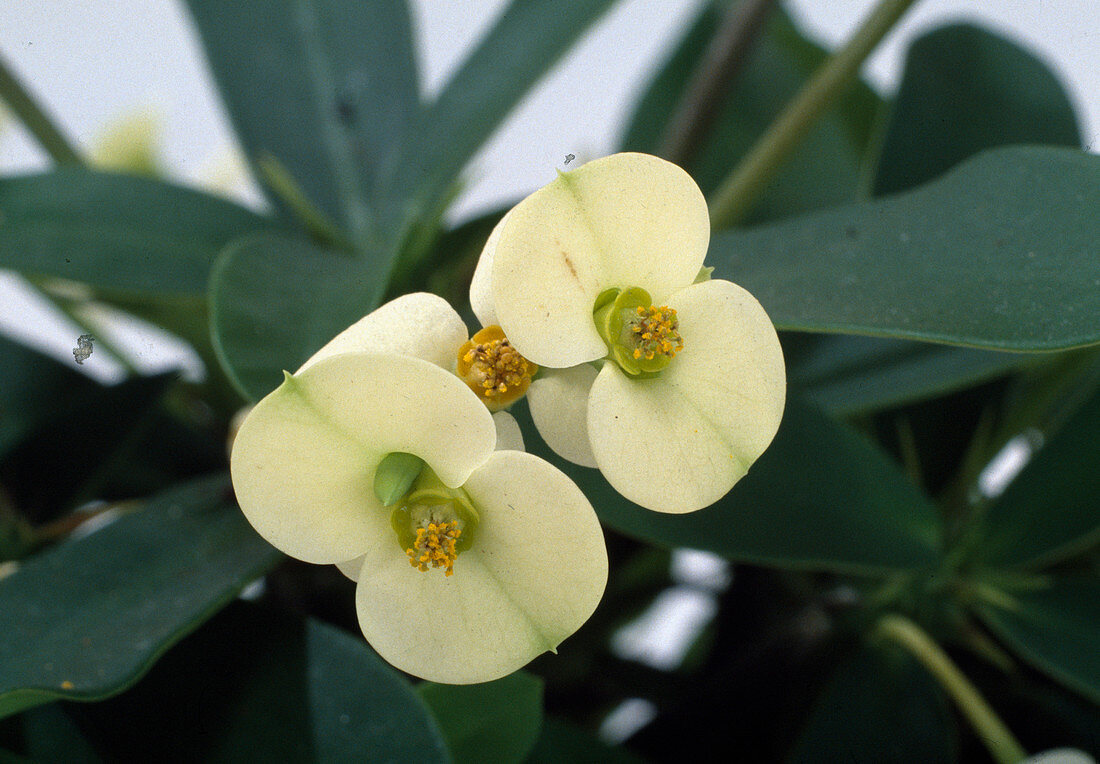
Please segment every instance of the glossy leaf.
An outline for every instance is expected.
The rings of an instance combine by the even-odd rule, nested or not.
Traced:
[[[446,762],[445,744],[428,710],[407,681],[378,658],[359,635],[353,635],[315,620],[304,621],[282,612],[239,602],[232,605],[167,653],[144,679],[127,692],[103,703],[68,707],[66,711],[97,749],[116,758],[119,752],[171,752],[171,760],[226,762],[252,761],[339,762],[387,761]]]
[[[471,685],[447,685],[425,682],[417,688],[421,697],[427,704],[441,729],[454,762],[523,762],[538,740],[542,722],[542,679],[524,672],[517,672],[496,681]]]
[[[219,250],[233,238],[272,227],[272,221],[219,198],[155,180],[67,167],[38,175],[0,179],[0,266],[35,277],[55,277],[81,282],[103,290],[165,294],[200,294],[205,290],[211,266]]]
[[[1048,587],[1005,593],[1003,597],[989,598],[977,610],[997,636],[1029,663],[1069,687],[1100,703],[1100,652],[1096,649],[1100,641],[1100,624],[1097,620],[1097,605],[1100,601],[1100,577],[1092,576],[1062,577],[1053,580]]]
[[[684,547],[710,551],[738,562],[788,568],[875,574],[930,565],[937,559],[939,528],[934,509],[883,454],[845,426],[825,417],[813,407],[790,399],[775,440],[741,481],[716,505],[685,515],[668,515],[641,509],[615,493],[597,471],[566,464],[548,451],[524,412],[519,412],[529,450],[561,466],[582,488],[604,523],[623,533],[661,546]]]
[[[1077,551],[1082,551],[1100,540],[1100,395],[1095,395],[1038,453],[986,513],[982,553],[989,564],[1038,566],[1059,560]]]
[[[780,329],[876,335],[1014,351],[1053,350],[1100,343],[1100,288],[1100,263],[1095,246],[1100,237],[1100,216],[1084,214],[1100,206],[1100,157],[1066,149],[1028,147],[997,149],[977,156],[930,185],[887,199],[844,206],[754,230],[722,233],[712,239],[708,260],[718,275],[741,284],[757,297]]]
[[[745,66],[725,97],[709,132],[695,155],[685,166],[706,194],[711,192],[770,125],[828,54],[803,37],[783,11],[777,8],[756,41]],[[871,119],[881,100],[861,81],[840,101],[839,108],[825,116],[768,187],[750,220],[774,219],[855,199],[859,178],[858,170]],[[719,25],[722,2],[708,5],[638,103],[622,145],[627,151],[659,152],[667,125],[696,69],[703,62],[707,48]]]
[[[615,0],[579,0],[566,4],[551,0],[522,0],[511,3],[409,132],[391,191],[395,200],[410,198],[415,200],[412,213],[418,217],[430,213],[437,208],[454,185],[456,176],[528,91],[612,4]]]
[[[59,545],[23,562],[18,570],[0,581],[0,676],[0,717],[55,699],[96,700],[119,692],[134,683],[165,650],[237,595],[244,585],[266,572],[281,556],[254,533],[229,497],[228,481],[219,477],[191,483],[165,492],[91,535]]]
[[[894,648],[865,646],[840,665],[817,701],[791,755],[790,762],[853,761],[899,762],[953,762],[956,758],[952,713],[945,697],[930,674],[911,657]]]
[[[394,163],[397,144],[420,105],[408,5],[401,0],[308,0],[267,3],[260,13],[254,4],[243,0],[188,0],[188,5],[202,37],[205,52],[246,153],[253,163],[270,155],[287,170],[311,202],[355,234],[366,231],[372,219],[371,189],[384,169]]]
[[[311,354],[372,309],[371,295],[377,275],[363,262],[344,253],[323,250],[307,242],[271,233],[238,241],[222,252],[211,278],[211,328],[215,349],[224,369],[242,394],[256,401],[281,383],[283,370],[294,372]]]
[[[1039,60],[1014,43],[981,28],[962,23],[937,29],[915,40],[907,55],[902,80],[882,143],[873,186],[875,195],[887,194],[911,188],[935,178],[981,150],[1011,144],[1050,144],[1079,147],[1082,143],[1072,103],[1057,77]]]
[[[1036,355],[952,347],[939,344],[876,337],[815,335],[786,333],[783,337],[790,385],[808,399],[833,414],[844,416],[878,410],[929,398],[983,382],[1035,362]]]

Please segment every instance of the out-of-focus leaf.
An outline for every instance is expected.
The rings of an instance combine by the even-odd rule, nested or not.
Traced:
[[[553,0],[522,0],[510,4],[431,105],[426,108],[408,134],[391,191],[396,202],[412,199],[404,214],[418,218],[435,210],[452,187],[459,172],[526,93],[612,4],[615,0],[577,0],[566,4]]]
[[[730,493],[713,506],[685,515],[671,515],[640,509],[617,494],[597,471],[570,465],[552,455],[537,436],[526,412],[518,409],[529,450],[560,465],[585,492],[603,522],[621,532],[663,546],[678,546],[710,551],[735,561],[786,568],[830,570],[874,574],[934,564],[938,556],[939,522],[932,506],[885,456],[851,430],[796,399],[790,399],[775,441]]]
[[[166,654],[143,680],[127,692],[103,703],[68,707],[67,712],[100,752],[115,759],[122,751],[139,760],[154,760],[171,751],[170,760],[216,762],[262,761],[327,762],[430,762],[447,760],[443,739],[428,710],[409,684],[375,655],[363,639],[315,620],[302,621],[282,612],[236,602]]]
[[[171,372],[153,377],[133,377],[111,387],[97,385],[75,396],[69,396],[66,404],[57,406],[46,421],[10,448],[0,461],[0,479],[9,495],[24,514],[38,521],[48,520],[77,504],[98,497],[95,492],[112,471],[121,467],[116,461],[142,434],[142,426],[151,424],[153,412],[176,375]]]
[[[321,249],[305,241],[266,233],[234,243],[222,253],[211,277],[211,328],[215,350],[231,380],[246,397],[257,400],[275,388],[281,381],[283,369],[292,372],[330,339],[371,310],[375,275],[363,261],[342,253]]]
[[[952,347],[938,344],[873,337],[850,336],[800,335],[795,338],[788,333],[784,344],[788,371],[788,383],[805,397],[834,415],[850,415],[872,411],[929,398],[992,379],[1036,360],[1035,355]]]
[[[543,683],[541,679],[521,671],[495,681],[472,685],[447,685],[425,682],[417,688],[421,697],[427,704],[441,729],[454,762],[523,762],[538,740],[542,722],[542,699]]]
[[[828,54],[803,37],[781,9],[775,11],[755,44],[747,62],[726,97],[706,139],[686,167],[706,194],[711,192],[770,125]],[[771,220],[855,199],[858,184],[860,159],[868,137],[871,118],[881,100],[861,81],[840,102],[838,108],[825,116],[770,184],[749,221]],[[623,142],[624,150],[658,152],[668,123],[718,27],[724,2],[709,4],[638,103]]]
[[[1100,600],[1100,578],[1093,576],[1055,578],[1048,587],[1004,593],[1002,597],[986,598],[977,611],[988,626],[1007,644],[1029,663],[1069,687],[1100,703],[1100,624],[1097,617]]]
[[[187,0],[202,38],[205,51],[241,142],[252,163],[271,155],[289,172],[311,202],[352,232],[362,234],[372,223],[371,191],[382,172],[394,162],[401,138],[419,107],[418,84],[408,7],[402,0],[282,0],[264,4],[262,10],[246,0]]]
[[[72,401],[98,387],[91,379],[51,358],[36,352],[21,344],[0,335],[0,460],[10,447],[60,410],[65,410]]]
[[[981,150],[1003,145],[1040,143],[1079,147],[1082,141],[1071,101],[1055,75],[1043,63],[1012,42],[978,27],[962,24],[939,28],[917,39],[910,48],[892,114],[882,142],[873,188],[876,195],[898,192],[929,181]]]
[[[531,764],[639,764],[642,760],[622,748],[609,746],[587,731],[565,720],[547,716],[543,721],[541,733],[535,746],[527,760]]]
[[[31,760],[38,762],[66,762],[66,764],[97,764],[102,761],[88,740],[65,711],[61,702],[54,702],[26,710],[19,718],[22,723],[25,742],[24,750]]]
[[[1100,541],[1100,394],[1095,396],[1045,445],[989,509],[984,519],[985,528],[981,553],[988,564],[1037,566],[1051,563]]]
[[[897,762],[954,762],[956,757],[955,733],[950,710],[934,679],[910,656],[887,646],[877,649],[868,646],[861,648],[840,666],[822,694],[795,746],[790,762],[852,761]]]
[[[1082,212],[1100,208],[1100,157],[1066,149],[1027,147],[995,149],[973,158],[940,179],[911,192],[876,201],[848,205],[753,230],[724,232],[711,240],[709,261],[718,276],[733,280],[751,290],[781,329],[876,335],[1016,351],[1054,350],[1100,343],[1100,256],[1100,217]]]
[[[99,700],[132,685],[166,649],[235,597],[243,586],[271,568],[281,556],[252,530],[230,498],[228,480],[221,477],[189,483],[156,496],[138,510],[81,539],[59,545],[23,562],[16,572],[0,580],[0,694],[0,717],[55,699]]]
[[[150,179],[75,168],[64,168],[41,174],[0,180],[0,266],[35,277],[56,277],[85,283],[98,289],[128,293],[145,292],[157,294],[203,294],[212,262],[222,247],[234,238],[273,227],[273,221],[220,198]]]

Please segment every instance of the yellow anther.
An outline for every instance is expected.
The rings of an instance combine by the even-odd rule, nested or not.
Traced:
[[[432,522],[416,530],[416,538],[413,546],[405,550],[411,565],[422,572],[427,572],[431,568],[445,568],[445,576],[453,576],[453,566],[458,554],[456,543],[462,532],[456,521],[436,523]]]
[[[456,372],[490,409],[494,411],[504,408],[522,397],[538,367],[520,354],[513,348],[500,327],[493,325],[481,330],[459,349]]]
[[[678,330],[678,319],[675,310],[666,306],[653,306],[645,307],[637,306],[634,315],[627,322],[630,340],[634,347],[633,358],[638,359],[644,356],[646,360],[651,360],[660,355],[672,358],[683,348],[683,340]]]

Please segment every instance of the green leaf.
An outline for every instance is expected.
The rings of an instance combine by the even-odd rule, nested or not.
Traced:
[[[217,197],[144,178],[68,167],[33,176],[0,179],[0,267],[15,270],[32,277],[56,277],[85,283],[93,287],[128,293],[203,294],[212,262],[220,249],[233,238],[272,227],[272,221]]]
[[[904,761],[951,762],[956,760],[955,735],[951,712],[934,679],[912,658],[899,650],[865,646],[841,664],[821,695],[790,757],[790,762],[855,761],[900,762]]]
[[[995,378],[1035,361],[1035,355],[952,347],[938,344],[862,336],[835,336],[785,333],[783,337],[789,385],[806,398],[832,414],[844,416],[884,409],[941,395]]]
[[[401,138],[420,106],[409,10],[403,0],[301,0],[267,3],[260,12],[254,4],[243,0],[187,0],[202,38],[204,49],[239,137],[251,162],[271,155],[287,170],[312,203],[361,238],[369,228],[373,218],[371,192],[380,175],[393,165]]]
[[[528,91],[612,4],[615,0],[576,0],[567,4],[552,0],[520,0],[511,3],[432,104],[426,108],[408,135],[394,181],[390,189],[395,201],[413,198],[413,208],[401,211],[415,219],[432,213],[452,187],[459,172]]]
[[[79,394],[62,396],[48,418],[9,450],[0,461],[0,483],[23,513],[36,521],[50,520],[72,507],[101,496],[98,490],[113,472],[126,468],[126,450],[144,435],[167,389],[175,381],[176,373],[170,372],[152,377],[135,377],[110,387],[97,385]]]
[[[16,443],[53,416],[56,412],[71,407],[71,402],[99,386],[89,378],[53,359],[0,335],[0,459]]]
[[[706,194],[712,192],[737,162],[773,122],[787,102],[801,89],[810,74],[827,58],[827,52],[805,39],[782,10],[775,10],[755,44],[745,66],[720,105],[720,109],[698,152],[685,166]],[[750,219],[756,221],[773,219],[853,200],[859,183],[859,165],[873,115],[881,101],[861,80],[840,102],[838,108],[825,116],[772,182]],[[704,62],[706,50],[720,23],[723,3],[711,3],[706,7],[663,69],[659,72],[638,104],[623,142],[624,150],[658,153],[670,119],[697,68]]]
[[[1100,540],[1100,395],[1094,394],[1090,401],[1041,449],[989,509],[984,519],[982,554],[988,564],[1010,566],[1025,565],[1033,567],[1047,565],[1087,548]]]
[[[418,687],[421,698],[426,702],[439,725],[455,762],[520,762],[525,760],[538,739],[542,722],[542,705],[543,683],[539,677],[520,671],[495,681],[472,685],[447,685],[425,682]]]
[[[211,328],[215,349],[224,369],[242,394],[256,401],[281,384],[283,370],[294,371],[318,349],[373,308],[372,295],[377,274],[368,269],[366,263],[349,255],[319,248],[307,242],[273,234],[263,234],[230,244],[219,258],[211,278]]]
[[[228,480],[220,477],[191,483],[159,494],[141,507],[89,536],[54,547],[22,563],[18,570],[0,582],[0,717],[55,699],[96,700],[120,692],[135,682],[169,647],[236,596],[243,586],[271,568],[282,557],[251,529],[229,497]]]
[[[1097,619],[1097,605],[1100,601],[1100,577],[1093,575],[1078,577],[1062,577],[1053,580],[1049,587],[1001,594],[995,597],[988,597],[977,609],[980,616],[996,635],[1028,662],[1058,681],[1100,703],[1100,652],[1096,649],[1100,641],[1100,623]]]
[[[1081,147],[1081,138],[1072,103],[1057,77],[1040,61],[1014,43],[976,26],[961,24],[939,28],[915,40],[907,55],[903,77],[882,143],[873,189],[875,195],[894,193],[927,182],[983,149],[1012,144],[1051,144]]]
[[[166,654],[145,678],[129,691],[104,703],[68,707],[66,711],[98,749],[116,758],[125,751],[170,751],[173,761],[426,762],[447,761],[444,742],[427,708],[407,681],[375,655],[363,639],[312,619],[304,621],[285,613],[237,601]]]
[[[559,465],[575,480],[589,498],[603,522],[625,534],[663,546],[686,547],[709,551],[739,562],[786,568],[878,574],[934,564],[938,557],[939,521],[932,506],[884,455],[851,430],[796,399],[789,399],[781,427],[771,446],[727,496],[713,506],[685,515],[670,515],[641,509],[617,494],[596,471],[567,464],[550,453],[531,426],[526,411],[514,410],[524,427],[528,450]]]
[[[1100,343],[1100,261],[1095,243],[1100,239],[1100,216],[1084,213],[1100,207],[1100,158],[1076,151],[1042,147],[996,149],[979,155],[933,183],[891,198],[840,207],[754,230],[724,232],[711,239],[710,258],[718,277],[732,279],[753,293],[781,329],[877,335],[1014,351],[1054,350]]]

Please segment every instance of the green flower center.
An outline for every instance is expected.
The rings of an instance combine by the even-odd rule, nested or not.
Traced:
[[[655,375],[667,367],[676,354],[683,349],[683,339],[679,332],[679,325],[676,311],[666,306],[654,306],[649,293],[637,286],[623,290],[613,289],[602,292],[594,304],[593,315],[597,330],[608,346],[610,359],[614,360],[627,375],[645,377]]]
[[[451,576],[458,555],[472,546],[480,516],[463,488],[450,488],[420,459],[415,465],[408,454],[389,454],[383,461],[376,475],[376,493],[386,506],[392,506],[391,523],[401,549],[405,552],[412,566],[423,572],[437,568],[443,568],[446,576]],[[387,479],[382,481],[386,486],[404,483],[409,489],[395,501],[389,501],[383,491],[379,491],[379,475],[385,475]],[[397,471],[413,475],[412,480],[396,479],[386,473]]]

